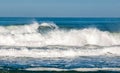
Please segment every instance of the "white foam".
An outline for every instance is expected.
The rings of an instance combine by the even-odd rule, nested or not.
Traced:
[[[70,69],[66,69],[52,68],[45,68],[42,67],[38,68],[28,68],[24,70],[31,71],[84,71],[82,72],[91,71],[120,71],[120,68],[82,68]]]
[[[86,49],[87,48],[77,48],[73,47],[69,48],[71,47],[67,48],[59,47],[60,48],[50,47],[52,48],[45,47],[49,49],[40,48],[38,49],[33,48],[35,49],[21,48],[18,49],[14,48],[4,49],[6,48],[0,49],[0,56],[3,57],[7,57],[5,56],[12,57],[26,57],[41,58],[46,58],[44,57],[48,58],[52,58],[65,57],[71,57],[86,56],[98,56],[102,55],[107,56],[120,56],[120,49],[119,49],[120,47],[115,47],[101,48],[88,49],[90,48]]]

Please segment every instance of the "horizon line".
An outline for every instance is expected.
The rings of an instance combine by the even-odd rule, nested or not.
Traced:
[[[14,17],[23,18],[120,18],[120,17],[101,17],[103,16],[97,17],[93,17],[95,16],[91,17],[78,17],[66,16],[59,16],[61,17],[57,16],[33,16],[35,17],[31,16],[0,16],[0,18],[6,18],[6,17],[10,18]]]

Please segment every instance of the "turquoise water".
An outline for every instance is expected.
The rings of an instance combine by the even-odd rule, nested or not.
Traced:
[[[5,70],[14,70],[20,71],[18,70],[27,71],[71,71],[69,72],[75,71],[79,71],[77,72],[84,71],[116,71],[120,72],[120,52],[120,33],[119,35],[120,29],[120,18],[32,18],[12,17],[0,17],[0,69],[4,71]]]

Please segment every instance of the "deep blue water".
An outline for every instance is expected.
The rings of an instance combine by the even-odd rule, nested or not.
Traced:
[[[38,23],[47,22],[52,22],[59,26],[61,28],[72,28],[70,29],[75,28],[80,29],[85,28],[94,27],[104,31],[117,32],[119,32],[120,31],[119,27],[120,29],[120,18],[66,18],[68,17],[64,18],[54,18],[56,17],[50,18],[49,17],[47,18],[44,17],[44,18],[35,17],[37,18],[22,17],[0,17],[0,25],[4,25],[2,26],[9,25],[19,25],[28,24],[34,21],[37,21]]]

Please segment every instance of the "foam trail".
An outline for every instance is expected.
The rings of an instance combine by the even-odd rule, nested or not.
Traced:
[[[5,48],[5,47],[0,49],[0,56],[3,57],[5,56],[6,58],[6,56],[11,57],[27,57],[40,58],[44,58],[44,57],[48,58],[52,58],[57,57],[55,58],[60,57],[70,57],[85,56],[98,56],[103,55],[110,56],[108,55],[113,56],[120,56],[120,49],[119,49],[120,47],[104,47],[100,48],[102,47],[91,48],[87,47],[89,48],[79,47],[66,47],[58,46],[60,47],[55,46],[57,47],[51,46],[47,46],[49,47],[41,47],[36,49],[36,48],[29,49],[29,48],[22,47],[20,48],[21,47],[17,48],[14,47],[10,48]]]
[[[70,69],[66,69],[52,68],[46,68],[42,67],[44,68],[40,67],[41,68],[28,68],[24,70],[31,71],[78,71],[82,72],[93,71],[91,72],[100,71],[120,71],[120,68],[82,68]]]

